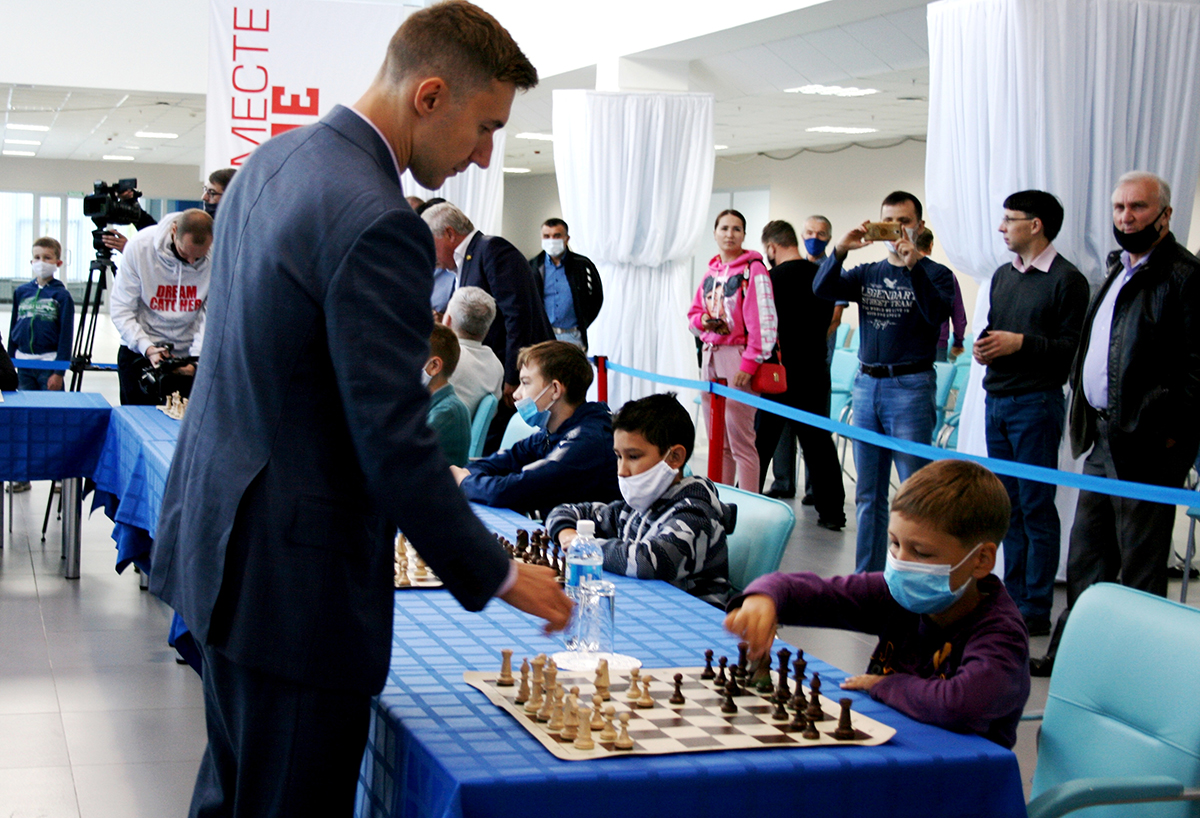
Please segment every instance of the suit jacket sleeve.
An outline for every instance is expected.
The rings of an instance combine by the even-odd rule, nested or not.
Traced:
[[[488,243],[481,259],[482,272],[505,322],[506,346],[504,359],[506,384],[519,384],[517,360],[520,349],[550,339],[548,321],[527,261],[511,243],[499,237],[488,237]]]
[[[396,522],[455,597],[468,610],[480,610],[506,579],[510,562],[493,536],[483,527],[456,486],[433,432],[426,423],[430,395],[420,384],[418,372],[427,359],[432,321],[429,309],[429,249],[418,238],[426,228],[411,211],[393,210],[382,216],[359,237],[334,274],[325,295],[325,312],[331,360],[356,453],[376,507]]]

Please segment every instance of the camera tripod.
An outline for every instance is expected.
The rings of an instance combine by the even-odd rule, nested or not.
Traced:
[[[111,250],[104,250],[97,250],[95,259],[91,262],[74,345],[71,364],[72,379],[69,391],[76,392],[81,391],[83,372],[88,371],[116,371],[116,365],[95,365],[92,361],[98,317],[109,271],[114,277],[118,271],[111,257]]]

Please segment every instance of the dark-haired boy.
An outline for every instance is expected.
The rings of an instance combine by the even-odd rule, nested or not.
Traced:
[[[514,394],[518,414],[538,431],[509,448],[473,462],[466,468],[450,467],[466,498],[477,502],[527,512],[549,509],[560,504],[590,500],[606,502],[619,498],[612,441],[611,413],[604,403],[586,401],[586,392],[594,377],[591,365],[581,348],[563,341],[547,341],[520,350],[517,362],[520,382]]]
[[[422,371],[422,379],[431,396],[426,422],[437,434],[440,447],[450,463],[456,466],[464,466],[469,460],[471,429],[471,417],[465,405],[458,397],[454,387],[448,380],[456,370],[460,356],[460,350],[457,337],[451,329],[441,324],[435,324],[430,339],[430,355]]]
[[[1008,196],[999,229],[1015,259],[997,269],[992,278],[988,323],[973,347],[974,358],[988,368],[983,383],[986,393],[986,431],[989,457],[1056,469],[1065,416],[1064,386],[1079,342],[1090,295],[1088,281],[1075,266],[1056,251],[1052,243],[1063,223],[1064,209],[1054,196],[1041,190],[1025,190]],[[1001,475],[1013,509],[1004,544],[1004,582],[1026,621],[1031,635],[1048,635],[1061,538],[1055,485]]]
[[[723,605],[729,593],[726,524],[731,510],[720,501],[715,485],[706,478],[681,474],[694,446],[695,428],[688,413],[672,394],[659,394],[626,403],[613,419],[613,446],[617,459],[617,473],[622,499],[609,503],[592,502],[557,506],[545,521],[552,537],[565,547],[575,538],[578,520],[593,519],[604,556],[604,570],[641,579],[661,579],[715,605]]]
[[[731,601],[725,627],[750,643],[750,658],[761,656],[770,648],[778,624],[840,628],[878,635],[879,640],[865,674],[848,678],[841,687],[859,690],[917,720],[959,732],[978,734],[1010,749],[1015,743],[1017,726],[1030,690],[1027,633],[1021,615],[999,579],[992,574],[998,543],[1005,535],[1010,511],[1007,492],[994,474],[977,464],[961,460],[941,460],[918,470],[902,485],[893,502],[889,530],[890,544],[885,571],[823,579],[812,573],[772,574],[753,581],[743,595]]]

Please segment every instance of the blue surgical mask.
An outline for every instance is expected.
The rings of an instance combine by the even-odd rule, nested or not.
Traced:
[[[809,256],[815,258],[819,258],[823,253],[828,244],[828,240],[813,237],[804,239],[804,245]]]
[[[543,410],[538,410],[537,402],[553,384],[549,384],[534,398],[523,397],[515,402],[515,407],[522,420],[529,425],[546,431],[550,416],[550,410],[557,401],[553,401]]]
[[[973,548],[957,565],[933,564],[899,560],[888,549],[884,577],[892,597],[905,609],[918,614],[934,614],[947,610],[964,595],[970,583],[969,579],[956,590],[950,589],[950,575],[977,552],[982,543]]]

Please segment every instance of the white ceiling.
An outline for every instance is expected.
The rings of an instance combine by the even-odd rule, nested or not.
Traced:
[[[871,16],[856,20],[864,5],[842,0],[759,23],[629,56],[672,61],[685,67],[689,89],[715,95],[715,143],[728,146],[719,157],[832,146],[854,141],[877,142],[925,134],[928,108],[928,52],[924,0],[892,0],[893,12]],[[117,91],[0,85],[0,93],[5,101],[3,138],[39,141],[37,146],[4,144],[4,150],[33,151],[37,158],[99,160],[106,155],[134,156],[130,163],[203,164],[205,96],[201,95],[163,95]],[[534,173],[553,173],[553,143],[514,138],[521,132],[550,133],[552,90],[563,88],[595,88],[595,66],[545,78],[537,88],[516,98],[508,128],[505,167],[526,167]],[[878,94],[858,97],[806,96],[784,90],[809,84],[850,85],[880,89]],[[807,132],[807,128],[821,125],[875,128],[877,132],[859,136]],[[46,133],[18,131],[6,126],[14,123],[51,126]],[[814,20],[828,22],[835,6],[846,20],[813,31]],[[137,131],[176,133],[178,138],[166,140],[134,137]]]

